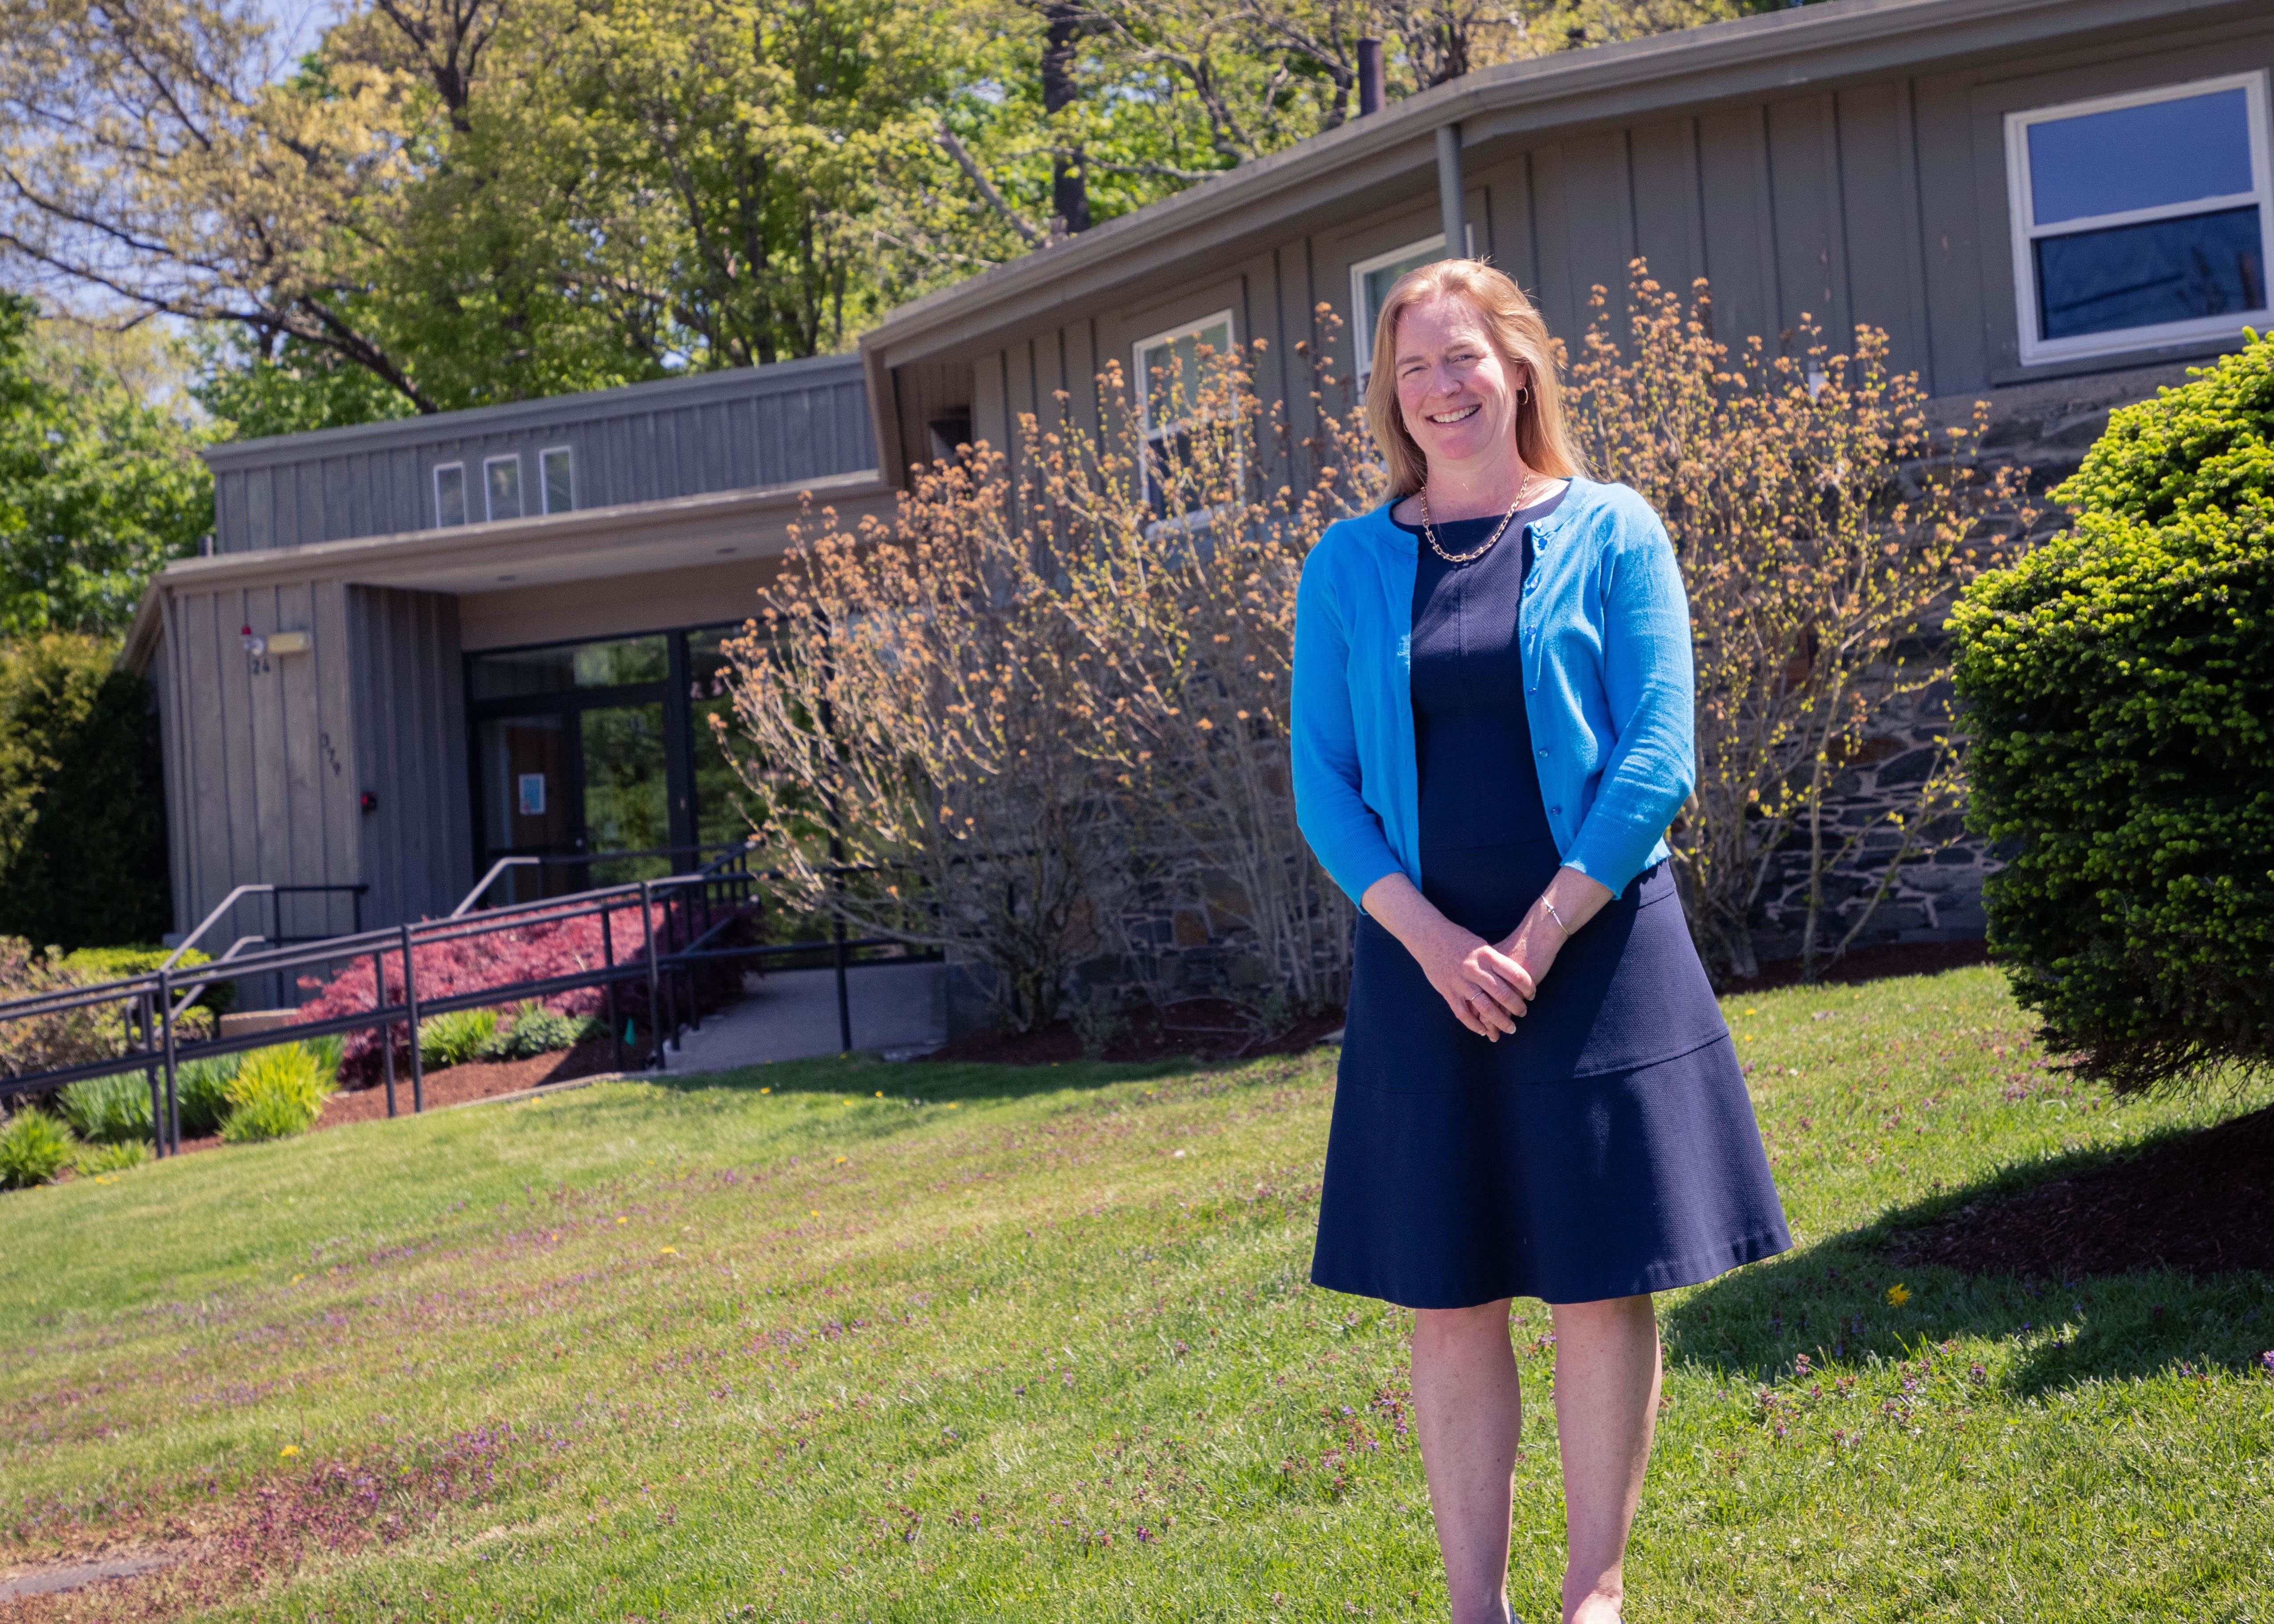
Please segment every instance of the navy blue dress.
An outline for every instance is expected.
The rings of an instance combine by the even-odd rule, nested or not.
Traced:
[[[1565,944],[1515,1033],[1493,1042],[1464,1028],[1397,938],[1361,914],[1312,1274],[1314,1284],[1412,1307],[1454,1308],[1521,1295],[1555,1303],[1598,1301],[1694,1284],[1791,1244],[1734,1047],[1690,937],[1668,863],[1644,872]],[[1423,894],[1451,920],[1494,942],[1516,927],[1560,866],[1533,764],[1518,656],[1517,609],[1531,560],[1530,522],[1552,510],[1553,500],[1525,511],[1491,550],[1469,564],[1449,564],[1421,544],[1412,605],[1411,683],[1418,753]],[[1498,516],[1437,526],[1447,552],[1468,552],[1490,534]]]

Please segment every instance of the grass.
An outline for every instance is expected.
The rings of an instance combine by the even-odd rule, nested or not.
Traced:
[[[1409,1315],[1305,1283],[1333,1071],[1329,1055],[1211,1069],[1069,1065],[1033,1071],[825,1060],[680,1083],[615,1082],[550,1098],[214,1153],[0,1199],[0,1562],[171,1531],[242,1553],[184,1613],[244,1619],[1304,1620],[1445,1617],[1404,1377]],[[2274,1296],[2264,1279],[2138,1275],[2033,1286],[1886,1267],[1872,1247],[1889,1222],[2218,1116],[2235,1101],[2114,1104],[2052,1073],[1992,970],[1766,995],[1728,1004],[1799,1245],[1788,1256],[1662,1300],[1669,1397],[1630,1566],[1630,1620],[2268,1620],[2274,1550]],[[1513,1590],[1522,1617],[1553,1618],[1562,1520],[1544,1309],[1517,1304],[1532,1411],[1519,1476]]]

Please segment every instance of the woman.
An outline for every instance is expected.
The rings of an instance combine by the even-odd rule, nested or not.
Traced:
[[[1694,779],[1687,601],[1663,526],[1634,492],[1584,479],[1567,441],[1547,329],[1515,283],[1483,263],[1457,259],[1412,271],[1393,288],[1380,314],[1366,410],[1395,495],[1382,509],[1332,526],[1307,559],[1298,593],[1292,761],[1300,826],[1323,867],[1362,908],[1312,1280],[1414,1309],[1413,1397],[1456,1624],[1509,1624],[1506,1578],[1521,1403],[1508,1318],[1512,1296],[1552,1304],[1569,1552],[1561,1601],[1565,1624],[1616,1624],[1623,1557],[1650,1448],[1661,1370],[1651,1293],[1698,1282],[1790,1244],[1737,1060],[1683,920],[1663,837]]]

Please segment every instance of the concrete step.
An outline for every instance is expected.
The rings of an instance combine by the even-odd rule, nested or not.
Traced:
[[[779,972],[746,977],[743,998],[704,1019],[702,1029],[681,1033],[679,1045],[666,1050],[666,1070],[674,1075],[731,1070],[767,1062],[836,1055],[841,1048],[834,972],[826,968]],[[888,963],[855,966],[847,972],[855,1051],[905,1056],[945,1042],[947,1023],[946,966],[936,963]]]

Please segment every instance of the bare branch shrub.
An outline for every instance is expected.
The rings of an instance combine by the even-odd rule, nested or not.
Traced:
[[[1098,421],[1086,421],[1062,394],[1048,423],[1021,417],[1016,476],[990,445],[917,471],[892,520],[847,530],[831,515],[798,539],[749,635],[730,645],[737,722],[754,749],[736,764],[794,906],[831,914],[865,932],[947,949],[989,971],[999,1021],[1019,1030],[1052,1020],[1082,962],[1118,951],[1141,982],[1161,974],[1147,899],[1193,905],[1224,930],[1253,936],[1254,984],[1273,1013],[1338,1004],[1347,989],[1351,908],[1312,861],[1294,823],[1286,728],[1295,583],[1303,556],[1329,523],[1373,502],[1379,478],[1358,451],[1352,416],[1326,410],[1333,374],[1317,369],[1314,434],[1298,438],[1256,396],[1245,356],[1213,356],[1203,347],[1157,392],[1153,442],[1118,368],[1097,378]]]
[[[1773,356],[1758,336],[1732,346],[1714,338],[1706,282],[1695,282],[1690,301],[1656,282],[1636,259],[1623,347],[1602,287],[1570,385],[1574,424],[1598,476],[1630,484],[1661,514],[1676,548],[1690,599],[1697,671],[1698,788],[1671,836],[1693,935],[1717,981],[1758,974],[1751,923],[1766,887],[1791,853],[1804,852],[1809,883],[1801,958],[1811,977],[1844,952],[1887,894],[1901,866],[1959,837],[1965,742],[1953,717],[1939,620],[1956,594],[2032,517],[2022,505],[2026,470],[1974,465],[1990,407],[1977,402],[1970,423],[1933,430],[1916,375],[1891,372],[1886,333],[1859,326],[1851,352],[1834,353],[1806,320]],[[1932,768],[1883,806],[1842,816],[1843,774],[1870,754],[1894,716],[1924,712],[1937,723]],[[1835,903],[1826,881],[1868,858],[1879,864],[1876,885]]]

